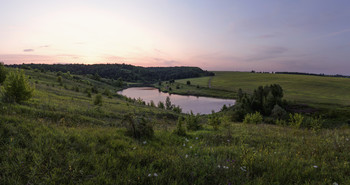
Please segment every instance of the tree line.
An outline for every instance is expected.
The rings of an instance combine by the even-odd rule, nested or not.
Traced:
[[[101,77],[104,78],[114,79],[116,80],[120,78],[124,80],[129,82],[148,83],[154,83],[160,81],[165,81],[177,79],[187,78],[191,78],[205,76],[213,76],[214,73],[203,70],[197,67],[145,67],[135,66],[127,64],[95,64],[91,65],[79,64],[23,64],[19,65],[8,65],[8,67],[20,68],[31,69],[37,69],[43,72],[48,71],[52,71],[56,72],[61,71],[65,73],[68,72],[79,75],[92,75],[92,77],[97,79]]]

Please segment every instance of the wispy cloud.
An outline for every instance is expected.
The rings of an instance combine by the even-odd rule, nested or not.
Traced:
[[[39,48],[47,48],[51,46],[49,45],[41,45],[43,46],[39,46]]]
[[[34,49],[24,49],[23,52],[34,52]]]

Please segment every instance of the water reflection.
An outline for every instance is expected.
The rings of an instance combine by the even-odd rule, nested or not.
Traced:
[[[148,104],[152,99],[157,106],[159,101],[165,102],[167,96],[169,96],[172,103],[177,106],[178,104],[182,108],[182,112],[188,113],[192,110],[195,114],[199,113],[200,114],[210,114],[213,109],[216,113],[218,111],[225,105],[229,106],[234,104],[236,100],[230,99],[223,99],[208,97],[188,96],[172,94],[164,93],[155,88],[149,87],[132,87],[134,88],[129,88],[118,92],[118,93],[126,96],[131,98],[135,98],[135,99],[139,98],[143,99]]]

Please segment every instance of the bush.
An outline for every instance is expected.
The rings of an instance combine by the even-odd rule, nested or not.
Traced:
[[[15,102],[19,103],[23,101],[29,100],[33,95],[34,89],[34,87],[30,86],[28,80],[23,71],[15,70],[17,71],[11,72],[7,75],[6,81],[5,79],[4,84],[4,90],[3,97],[4,95],[4,100],[8,102]]]
[[[190,114],[186,116],[185,121],[187,125],[187,129],[192,130],[199,130],[201,128],[199,122],[199,115],[194,115],[192,111],[191,112]]]
[[[308,124],[308,128],[310,128],[312,130],[317,131],[321,129],[323,125],[324,121],[321,116],[317,116],[319,117],[314,117],[310,118],[307,120]]]
[[[178,121],[177,126],[173,133],[180,136],[185,136],[187,135],[186,132],[185,128],[183,126],[184,122],[184,118],[183,117],[179,117]]]
[[[157,107],[163,109],[165,108],[164,103],[160,101],[159,102]]]
[[[276,125],[282,126],[286,126],[287,124],[287,122],[286,121],[281,119],[277,119],[275,122]]]
[[[180,114],[182,111],[181,107],[179,106],[174,106],[173,109],[173,111]]]
[[[287,117],[287,113],[283,108],[276,104],[272,110],[271,112],[271,116],[276,119],[282,119]]]
[[[187,85],[191,85],[191,82],[189,81],[186,82]]]
[[[253,123],[255,124],[262,123],[263,117],[262,119],[262,115],[258,112],[253,113],[255,114],[251,113],[246,115],[243,121],[243,123]]]
[[[290,119],[289,120],[289,125],[296,128],[300,128],[301,124],[302,125],[304,118],[301,114],[297,113],[293,113],[295,114],[289,114]]]
[[[0,63],[0,84],[1,84],[5,81],[7,73],[7,71],[3,63],[1,61]]]
[[[219,116],[212,111],[212,114],[210,114],[208,120],[208,124],[212,126],[214,130],[218,130],[219,125],[221,124],[221,120]]]
[[[153,127],[149,122],[148,123],[144,117],[138,118],[134,118],[136,117],[132,114],[127,114],[123,116],[122,124],[126,127],[127,131],[127,135],[129,135],[137,139],[144,138],[148,138],[153,137],[154,133]]]
[[[94,99],[94,105],[97,105],[102,106],[102,95],[101,94],[97,94]]]

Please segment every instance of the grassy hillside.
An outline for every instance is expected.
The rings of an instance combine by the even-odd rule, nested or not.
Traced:
[[[261,85],[277,84],[281,85],[284,91],[286,99],[302,103],[313,104],[329,104],[350,105],[350,79],[346,78],[324,77],[317,76],[299,75],[277,74],[251,73],[245,72],[215,72],[216,76],[211,79],[211,88],[232,91],[236,91],[240,88],[247,92],[251,92],[256,88]],[[197,85],[208,87],[210,77],[204,77],[202,78],[197,78],[178,80],[175,82],[186,84],[186,80],[190,80],[193,85]]]
[[[178,113],[144,105],[114,94],[117,89],[105,83],[80,76],[63,78],[62,87],[57,81],[57,74],[51,72],[43,73],[32,70],[26,70],[36,88],[34,97],[26,103],[17,104],[0,103],[0,184],[331,184],[335,182],[339,184],[350,184],[350,172],[350,129],[346,126],[340,128],[315,131],[263,124],[256,125],[233,123],[227,120],[220,125],[218,131],[208,126],[206,116],[200,116],[201,131],[187,131],[186,137],[173,134]],[[155,127],[155,135],[151,138],[134,139],[126,134],[126,130],[122,125],[123,116],[131,112],[137,116],[144,116]],[[104,95],[102,106],[93,105],[94,93],[90,99],[84,91],[96,86],[100,93],[108,89],[112,92],[111,98]],[[228,116],[223,113],[218,113],[220,117]]]

